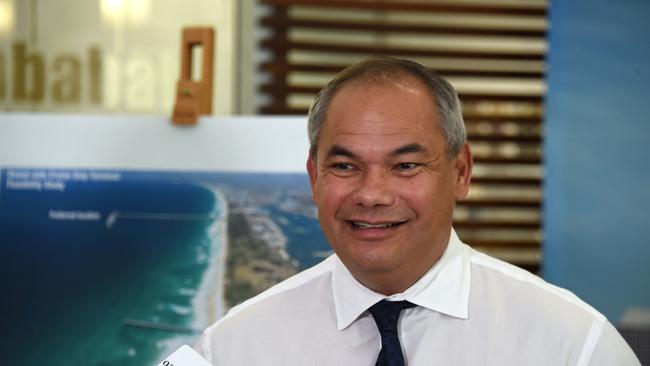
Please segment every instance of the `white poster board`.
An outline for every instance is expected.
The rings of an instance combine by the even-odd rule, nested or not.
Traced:
[[[155,364],[181,344],[192,344],[202,330],[221,316],[228,308],[331,254],[318,224],[304,167],[308,149],[305,118],[204,118],[194,127],[175,127],[165,118],[11,114],[0,116],[0,255],[5,262],[0,290],[9,300],[0,316],[6,341],[0,347],[0,352],[10,364],[33,365],[51,364],[118,365],[128,366]]]

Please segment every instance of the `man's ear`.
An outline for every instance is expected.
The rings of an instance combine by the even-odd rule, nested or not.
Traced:
[[[315,159],[310,151],[308,155],[306,163],[307,172],[308,172],[312,195],[312,199],[315,204],[317,203],[316,196],[316,188],[315,190],[317,178],[316,157]]]
[[[465,143],[459,152],[455,159],[455,166],[456,180],[454,190],[456,200],[461,200],[465,198],[469,191],[473,162],[471,151],[468,143]]]

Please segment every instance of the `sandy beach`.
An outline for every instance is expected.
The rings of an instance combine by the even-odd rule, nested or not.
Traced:
[[[217,210],[218,214],[208,229],[208,236],[211,242],[210,255],[208,266],[204,273],[200,284],[192,301],[192,308],[195,316],[190,328],[196,331],[200,334],[210,325],[220,318],[225,311],[225,306],[223,290],[228,243],[228,203],[223,193],[216,186],[206,185],[205,187],[213,193],[219,205]],[[168,355],[183,344],[191,345],[197,341],[197,335],[179,335],[178,336],[162,340],[157,342],[157,347],[160,351],[160,356],[157,362],[162,361],[163,357]]]
[[[203,278],[193,302],[195,317],[193,328],[199,330],[203,330],[221,317],[225,311],[223,292],[226,261],[228,246],[228,203],[226,198],[222,191],[217,187],[211,186],[210,188],[220,205],[218,210],[219,215],[209,229],[209,236],[212,242],[210,261],[208,267],[203,276]]]

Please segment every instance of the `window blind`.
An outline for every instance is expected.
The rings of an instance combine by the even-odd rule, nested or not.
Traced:
[[[381,55],[412,59],[438,72],[453,84],[461,98],[466,126],[475,161],[472,184],[468,198],[458,203],[453,223],[462,240],[480,250],[535,272],[541,269],[542,225],[541,213],[543,170],[543,103],[546,90],[545,71],[547,16],[547,2],[542,0],[385,1],[377,0],[259,0],[268,11],[259,21],[259,26],[268,30],[268,36],[262,39],[258,46],[271,57],[259,66],[266,79],[259,86],[259,92],[269,101],[258,109],[260,114],[306,114],[311,101],[320,88],[340,70],[367,57]]]

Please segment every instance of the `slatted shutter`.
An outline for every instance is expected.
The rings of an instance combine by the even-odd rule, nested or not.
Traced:
[[[469,197],[458,205],[454,219],[456,229],[463,240],[476,248],[533,271],[539,271],[541,264],[541,228],[543,112],[547,16],[547,2],[542,0],[450,1],[261,0],[262,6],[268,7],[269,13],[260,19],[260,26],[272,30],[259,46],[271,55],[271,60],[260,65],[260,71],[268,75],[267,81],[260,85],[259,92],[267,96],[269,102],[259,108],[259,114],[306,114],[309,105],[317,91],[341,69],[364,58],[375,55],[386,55],[415,60],[439,72],[455,86],[463,103],[464,116],[475,159],[475,168]]]

